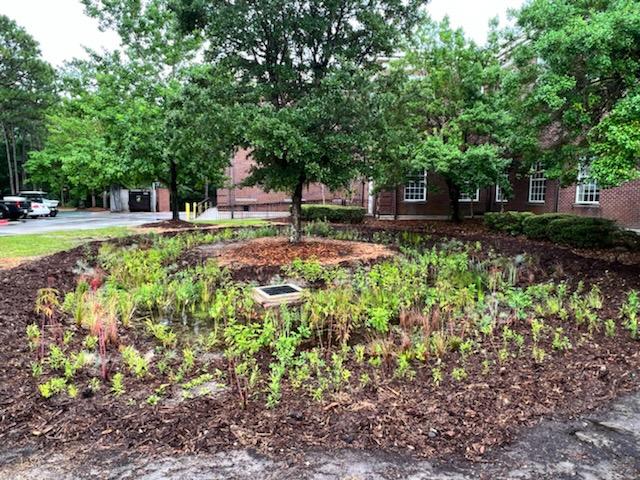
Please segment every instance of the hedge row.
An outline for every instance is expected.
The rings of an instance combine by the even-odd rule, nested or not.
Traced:
[[[509,233],[514,235],[523,234],[532,239],[546,240],[577,247],[608,247],[618,243],[628,247],[632,247],[637,236],[631,232],[627,232],[618,228],[613,221],[607,219],[587,217],[567,214],[546,214],[536,215],[529,212],[506,212],[502,213],[485,213],[485,223],[490,229]],[[630,238],[633,234],[634,238]]]
[[[353,206],[347,206],[312,204],[302,205],[302,220],[309,221],[325,221],[339,223],[361,223],[364,219],[366,212],[365,208]]]
[[[503,232],[509,233],[513,235],[521,234],[523,230],[523,223],[525,219],[534,215],[532,212],[510,212],[501,213],[489,212],[484,214],[484,222],[490,229]]]

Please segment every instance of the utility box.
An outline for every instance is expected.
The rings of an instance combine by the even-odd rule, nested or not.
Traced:
[[[147,190],[129,190],[129,210],[132,212],[151,212],[151,192]]]

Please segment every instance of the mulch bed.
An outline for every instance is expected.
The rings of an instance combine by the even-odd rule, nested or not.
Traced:
[[[143,453],[217,451],[245,446],[271,455],[291,454],[313,447],[381,449],[430,457],[459,454],[478,459],[493,446],[507,443],[520,429],[550,415],[569,416],[592,409],[639,387],[640,346],[621,332],[613,339],[598,334],[563,355],[551,354],[542,366],[535,364],[528,354],[493,369],[490,375],[482,375],[478,355],[466,367],[472,381],[457,383],[447,377],[438,389],[433,386],[428,368],[418,368],[415,381],[394,380],[390,373],[377,389],[348,390],[318,403],[285,388],[280,406],[267,410],[262,401],[251,402],[244,411],[232,396],[196,399],[174,405],[138,406],[104,395],[72,400],[63,396],[47,401],[38,397],[29,366],[34,357],[27,347],[25,327],[34,321],[33,305],[38,287],[54,286],[64,292],[76,284],[72,270],[85,249],[80,248],[0,272],[0,286],[11,294],[0,296],[0,442],[7,447],[31,446],[48,452],[63,446],[87,452],[107,448],[122,448]],[[509,256],[525,252],[536,259],[537,282],[547,278],[599,284],[606,299],[602,317],[615,317],[623,295],[630,288],[640,289],[640,266],[602,257],[588,258],[583,253],[541,242],[485,233],[480,227],[459,236],[466,241],[480,242]],[[455,236],[444,223],[441,230],[429,224],[434,239]],[[564,326],[571,339],[579,338],[573,323]],[[128,392],[150,387],[127,382]],[[363,231],[372,231],[376,226],[364,225]]]
[[[388,231],[410,231],[424,233],[439,239],[444,237],[460,239],[466,241],[479,241],[486,245],[490,246],[507,255],[533,251],[537,254],[549,249],[552,255],[562,251],[575,254],[581,258],[590,258],[631,265],[640,265],[640,251],[630,251],[618,248],[600,249],[580,249],[559,245],[549,241],[539,240],[531,240],[524,236],[514,236],[507,234],[488,230],[480,218],[468,219],[460,223],[441,220],[424,221],[420,220],[378,220],[369,218],[359,225],[333,225],[337,228],[356,228],[363,232],[372,232],[382,229]]]
[[[288,265],[295,259],[309,260],[314,259],[325,265],[356,262],[369,262],[373,260],[393,256],[394,252],[383,245],[360,242],[343,241],[328,239],[308,239],[296,244],[290,243],[287,239],[279,237],[272,238],[260,238],[245,242],[235,243],[221,247],[199,247],[202,253],[217,258],[219,264],[233,268],[251,266],[256,267]]]

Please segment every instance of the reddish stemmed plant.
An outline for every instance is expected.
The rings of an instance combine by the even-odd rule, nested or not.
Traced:
[[[108,380],[108,375],[107,346],[110,344],[116,345],[118,341],[117,323],[114,316],[106,312],[99,303],[94,303],[93,308],[93,314],[94,320],[91,327],[91,333],[98,337],[98,342],[101,370],[101,376],[103,380]]]
[[[55,339],[60,343],[62,339],[62,330],[61,325],[58,319],[58,314],[60,309],[59,294],[58,290],[49,287],[38,290],[35,306],[35,313],[40,316],[40,330],[41,328],[39,351],[39,358],[41,359],[45,357],[46,337],[47,328],[51,330]]]

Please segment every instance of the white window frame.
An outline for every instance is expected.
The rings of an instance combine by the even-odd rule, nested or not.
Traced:
[[[506,203],[508,202],[508,198],[504,197],[502,190],[499,185],[495,185],[495,202],[498,203]]]
[[[539,162],[534,165],[534,171],[529,176],[529,180],[528,203],[543,204],[546,202],[546,194],[547,180],[540,162]],[[542,193],[542,199],[539,198],[539,195],[533,196],[534,190],[536,194]]]
[[[600,203],[601,190],[597,182],[588,178],[589,170],[587,166],[581,165],[579,170],[576,188],[576,192],[575,203],[578,205],[599,205]],[[584,198],[592,198],[592,200],[587,200]]]
[[[405,203],[426,202],[427,198],[427,188],[428,184],[427,179],[427,173],[425,169],[422,174],[410,175],[405,183],[403,190],[403,200]],[[421,191],[422,193],[419,197],[418,194]],[[408,193],[410,194],[408,198]]]
[[[460,195],[458,201],[463,203],[478,202],[479,200],[479,188],[477,188],[473,197],[470,197],[469,195],[462,193]]]

